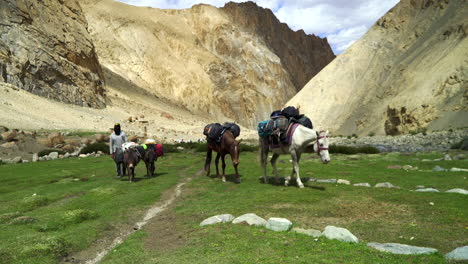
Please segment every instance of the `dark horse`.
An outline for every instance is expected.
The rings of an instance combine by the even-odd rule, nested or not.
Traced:
[[[219,173],[218,164],[221,156],[222,162],[222,181],[224,182],[226,181],[225,174],[225,169],[226,165],[225,160],[225,155],[230,154],[236,174],[236,178],[235,182],[240,184],[240,177],[238,171],[239,158],[240,146],[240,142],[243,140],[236,141],[234,136],[231,131],[227,130],[224,133],[219,143],[213,142],[208,142],[208,148],[205,165],[205,171],[207,172],[207,176],[210,176],[210,167],[212,156],[212,151],[218,152],[215,160],[217,177],[219,177]]]
[[[128,172],[129,180],[132,183],[135,177],[135,168],[139,162],[140,160],[140,155],[137,149],[135,148],[130,148],[124,151],[124,163],[127,168]]]
[[[147,171],[147,175],[148,177],[152,177],[154,176],[155,166],[155,162],[157,159],[156,153],[154,147],[154,145],[148,145],[148,147],[144,155],[143,160],[145,163]]]

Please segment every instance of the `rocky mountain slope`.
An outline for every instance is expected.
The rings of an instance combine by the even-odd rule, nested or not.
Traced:
[[[11,84],[34,94],[64,102],[83,106],[100,107],[105,107],[105,97],[103,73],[95,52],[91,38],[87,30],[87,22],[77,1],[73,0],[61,1],[49,0],[37,1],[15,0],[2,0],[0,4],[0,81]],[[27,103],[22,107],[28,107]]]
[[[249,127],[254,127],[258,121],[266,118],[271,111],[281,106],[296,93],[305,82],[334,58],[333,54],[326,40],[299,32],[294,32],[275,18],[270,10],[263,9],[252,3],[238,4],[231,3],[220,9],[207,5],[197,5],[185,10],[165,10],[131,6],[110,0],[85,0],[82,4],[101,64],[110,72],[132,83],[151,94],[176,104],[195,114],[218,120],[233,120]]]
[[[466,127],[468,123],[468,42],[467,38],[468,26],[468,9],[464,0],[403,0],[373,26],[365,36],[340,55],[309,82],[287,105],[300,106],[301,111],[311,117],[317,127],[323,129],[329,129],[339,134],[357,133],[361,134],[374,133],[391,135],[426,129],[433,130],[454,127]]]

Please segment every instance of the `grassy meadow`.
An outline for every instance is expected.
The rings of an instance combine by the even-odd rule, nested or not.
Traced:
[[[468,195],[448,193],[421,193],[411,191],[418,185],[436,188],[442,192],[454,188],[468,189],[468,174],[463,172],[432,172],[433,166],[468,168],[468,160],[423,162],[422,159],[433,159],[443,157],[442,153],[403,154],[333,155],[331,164],[323,165],[314,154],[304,154],[301,163],[301,176],[322,179],[346,179],[353,183],[368,182],[373,186],[377,183],[388,181],[402,189],[394,189],[357,187],[345,185],[308,182],[305,189],[260,183],[261,170],[256,152],[243,152],[241,156],[240,172],[243,180],[241,184],[223,183],[218,179],[201,176],[196,177],[183,187],[183,192],[174,205],[153,219],[142,229],[137,231],[105,257],[102,263],[446,263],[442,255],[460,246],[468,245]],[[141,180],[133,184],[115,178],[113,164],[109,157],[77,159],[0,166],[0,174],[3,184],[0,188],[0,263],[59,263],[62,257],[87,249],[96,240],[114,237],[120,229],[128,228],[141,219],[147,208],[158,200],[163,192],[201,169],[203,165],[204,153],[172,153],[157,162],[158,177],[144,180],[144,164],[139,165],[137,173]],[[288,232],[273,232],[264,228],[227,224],[200,227],[199,223],[205,218],[226,212],[237,216],[247,213],[254,213],[266,219],[270,217],[283,217],[293,221],[293,227],[311,228],[323,230],[328,224],[346,228],[359,238],[361,243],[353,244]],[[383,253],[367,247],[366,242],[391,242],[437,248],[441,253],[425,256],[406,256]],[[281,177],[291,173],[290,156],[281,156],[278,165]],[[419,170],[388,169],[389,165],[416,165]],[[226,171],[230,176],[234,173],[230,160]],[[212,174],[216,171],[212,164]],[[269,166],[269,176],[273,175]]]

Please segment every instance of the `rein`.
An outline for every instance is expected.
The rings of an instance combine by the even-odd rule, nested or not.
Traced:
[[[320,152],[323,150],[328,150],[328,148],[321,147],[319,143],[319,139],[326,138],[326,136],[320,136],[318,131],[316,131],[317,137],[316,143],[317,145],[317,153],[320,157]]]

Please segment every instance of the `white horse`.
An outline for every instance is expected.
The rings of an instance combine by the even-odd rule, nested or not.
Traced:
[[[271,161],[275,177],[278,178],[278,172],[276,166],[276,162],[280,154],[290,154],[293,162],[293,168],[291,176],[286,177],[284,185],[288,186],[290,179],[295,176],[299,188],[303,188],[304,186],[301,180],[299,172],[299,163],[302,153],[313,144],[313,151],[319,155],[323,163],[327,164],[330,160],[328,149],[329,144],[327,136],[328,136],[328,131],[321,131],[319,132],[313,129],[310,129],[301,125],[298,125],[293,133],[290,144],[283,144],[278,148],[272,149],[273,155]],[[267,183],[267,159],[269,150],[269,146],[266,138],[260,138],[261,156],[261,161],[263,169],[264,182]]]

